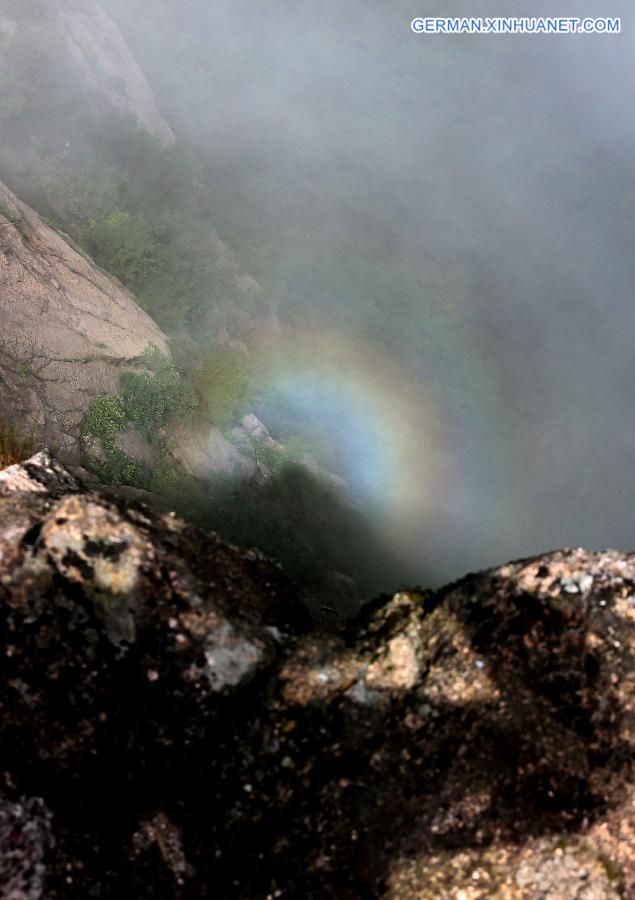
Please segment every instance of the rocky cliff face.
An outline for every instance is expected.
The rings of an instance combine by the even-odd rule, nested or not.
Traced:
[[[318,898],[572,898],[629,898],[635,893],[635,785],[632,768],[635,734],[635,557],[613,552],[561,551],[472,576],[437,593],[405,592],[370,606],[353,627],[325,634],[308,631],[290,583],[265,561],[140,506],[89,492],[43,455],[0,475],[0,870],[5,897],[129,897]]]
[[[71,128],[79,106],[92,110],[99,116],[112,111],[130,117],[149,134],[166,144],[174,142],[174,134],[159,112],[152,90],[129,50],[117,26],[94,0],[0,0],[0,121],[11,121],[11,131],[19,132],[20,119],[29,121],[33,112],[41,114],[47,102],[53,115],[67,114],[66,123],[60,122],[58,126]],[[28,146],[22,146],[22,153],[43,153],[47,138],[42,134],[39,138],[32,136]],[[13,153],[19,167],[18,147],[9,148],[5,140],[3,154]],[[43,84],[47,89],[47,97],[40,96]],[[64,143],[57,150],[63,152]]]
[[[158,327],[137,305],[132,295],[84,255],[73,249],[61,235],[46,225],[36,213],[17,199],[0,181],[0,387],[5,418],[18,423],[25,436],[31,436],[35,444],[54,446],[65,461],[78,464],[80,452],[80,426],[92,397],[101,392],[117,392],[120,373],[152,343],[168,354],[166,339]]]
[[[59,0],[53,4],[57,12],[57,26],[84,90],[93,97],[101,97],[103,103],[134,118],[145,131],[165,144],[172,144],[175,139],[170,127],[159,113],[154,95],[146,79],[131,53],[118,27],[95,0]]]

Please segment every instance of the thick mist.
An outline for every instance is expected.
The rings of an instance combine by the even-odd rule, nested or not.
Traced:
[[[409,578],[435,584],[484,566],[562,546],[634,548],[632,500],[635,423],[632,413],[635,249],[633,239],[635,125],[631,100],[635,68],[628,6],[621,0],[606,11],[589,2],[570,2],[565,15],[623,16],[621,35],[416,36],[409,28],[413,16],[477,13],[466,1],[447,11],[425,0],[415,3],[214,0],[102,0],[101,4],[119,25],[177,138],[199,155],[214,228],[277,309],[282,331],[277,344],[268,348],[251,406],[279,438],[297,433],[314,446],[316,457],[349,484],[357,509],[381,532]],[[522,3],[491,0],[481,15],[528,15]],[[563,14],[541,1],[530,14]]]
[[[434,3],[325,3],[143,3],[107,4],[117,16],[176,128],[205,149],[218,184],[219,225],[257,276],[278,288],[287,317],[301,316],[315,331],[327,324],[378,340],[386,356],[406,363],[426,402],[434,402],[444,423],[440,433],[430,435],[452,460],[452,479],[410,528],[408,553],[423,574],[442,579],[472,568],[562,545],[631,548],[635,543],[632,497],[635,428],[632,412],[634,122],[631,99],[635,66],[627,5],[619,2],[603,13],[624,16],[620,36],[414,36],[408,26],[413,15],[439,14]],[[525,15],[522,3],[492,3],[482,14]],[[573,2],[566,15],[599,15],[597,4]],[[546,2],[531,15],[556,13]],[[475,13],[471,5],[461,4],[452,13]]]

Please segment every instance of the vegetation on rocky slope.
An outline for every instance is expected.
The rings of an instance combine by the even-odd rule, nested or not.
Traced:
[[[80,452],[80,430],[92,398],[99,393],[116,394],[121,373],[141,355],[148,344],[156,344],[164,353],[168,352],[165,336],[129,293],[85,256],[73,249],[61,235],[46,225],[36,212],[20,200],[0,182],[0,263],[2,286],[0,301],[2,332],[0,336],[0,372],[3,416],[9,423],[16,423],[33,437],[36,446],[48,445],[59,449],[69,463],[78,464]]]

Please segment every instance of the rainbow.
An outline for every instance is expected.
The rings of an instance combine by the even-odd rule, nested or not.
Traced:
[[[496,398],[494,373],[479,369],[478,354],[463,352],[457,358],[453,383],[444,384],[440,377],[428,385],[419,370],[412,369],[403,361],[392,358],[380,343],[327,330],[316,333],[293,332],[257,354],[256,378],[263,387],[260,411],[265,422],[270,421],[266,394],[290,404],[296,419],[321,428],[339,452],[340,467],[334,471],[346,480],[353,498],[361,504],[388,541],[429,584],[450,580],[474,566],[496,563],[512,550],[514,525],[504,486],[509,478],[508,455],[501,430],[502,402]]]
[[[427,397],[418,375],[399,362],[389,358],[381,347],[366,340],[346,338],[340,333],[324,331],[318,335],[294,333],[259,355],[257,366],[257,379],[269,393],[289,403],[300,417],[324,430],[337,448],[344,467],[337,473],[349,484],[352,494],[377,516],[387,531],[394,535],[396,530],[407,533],[422,519],[434,519],[458,478],[447,444],[443,418],[432,397]],[[266,398],[262,408],[266,422]]]

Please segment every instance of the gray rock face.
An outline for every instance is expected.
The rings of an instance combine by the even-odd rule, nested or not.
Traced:
[[[635,893],[635,556],[564,550],[472,575],[438,592],[407,591],[368,605],[354,624],[325,634],[308,630],[290,582],[256,553],[243,553],[178,521],[117,498],[82,491],[46,456],[4,472],[0,502],[0,876],[18,898],[145,897],[263,900],[273,897],[499,900],[617,900]]]
[[[80,455],[80,426],[92,397],[102,392],[118,393],[120,374],[152,343],[169,355],[166,338],[149,316],[137,305],[133,296],[119,282],[102,271],[87,257],[77,252],[30,208],[19,200],[0,181],[0,374],[5,417],[19,424],[25,435],[31,436],[36,445],[53,447],[60,458],[71,464],[78,464]]]
[[[127,46],[118,26],[104,11],[96,0],[57,0],[52,4],[57,10],[59,31],[65,41],[76,70],[78,79],[88,94],[102,95],[105,102],[122,112],[132,116],[145,131],[165,144],[172,144],[175,140],[172,130],[159,113],[154,95],[146,79]]]
[[[176,140],[169,126],[159,113],[154,95],[146,79],[130,52],[118,27],[95,0],[0,0],[0,73],[10,85],[11,94],[6,101],[11,103],[5,114],[20,113],[22,104],[28,104],[31,85],[13,82],[27,52],[32,54],[34,66],[48,64],[52,80],[64,77],[80,87],[88,102],[105,112],[112,110],[130,117],[149,134],[168,146]]]
[[[248,480],[253,478],[257,472],[255,462],[226,439],[218,427],[204,426],[197,428],[182,428],[177,430],[175,446],[172,453],[188,473],[200,478],[207,478],[213,475],[222,474]]]

